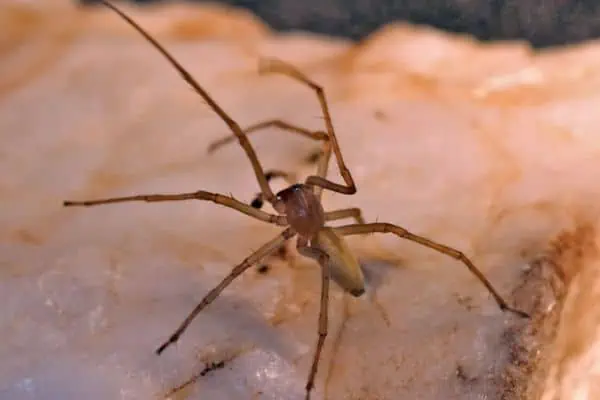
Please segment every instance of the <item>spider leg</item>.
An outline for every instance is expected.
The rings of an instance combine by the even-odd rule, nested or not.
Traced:
[[[328,316],[329,290],[330,274],[328,261],[329,257],[324,251],[315,247],[309,247],[306,238],[299,237],[297,243],[297,248],[300,254],[318,261],[321,268],[322,276],[321,274],[322,285],[320,303],[320,310],[318,324],[318,336],[317,343],[311,367],[306,385],[306,400],[310,400],[310,393],[314,386],[314,382],[318,367],[323,346],[328,333]]]
[[[82,206],[86,207],[93,206],[116,203],[137,201],[150,202],[160,202],[190,200],[199,200],[210,201],[233,209],[252,217],[262,221],[282,226],[287,226],[287,222],[285,216],[266,213],[231,197],[225,196],[221,194],[202,191],[174,194],[145,194],[122,197],[100,199],[79,201],[64,201],[63,206]]]
[[[324,91],[322,87],[311,80],[307,76],[291,65],[280,60],[270,59],[262,60],[258,71],[263,74],[274,73],[285,75],[308,86],[316,92],[323,114],[329,138],[330,147],[326,148],[325,154],[320,163],[317,175],[309,176],[306,181],[306,184],[316,186],[336,192],[351,195],[357,192],[356,186],[349,170],[345,165],[341,151],[335,133]],[[346,185],[341,185],[325,179],[331,150],[335,155],[340,173]]]
[[[357,224],[365,224],[365,221],[362,215],[361,209],[355,207],[353,208],[349,208],[331,211],[325,213],[325,221],[332,221],[347,218],[354,218]]]
[[[262,167],[252,146],[248,139],[240,127],[215,101],[208,93],[176,59],[154,38],[138,24],[116,6],[105,0],[100,0],[100,2],[112,10],[116,13],[139,33],[158,51],[162,54],[179,73],[182,77],[203,99],[211,108],[226,124],[237,138],[241,146],[247,155],[251,163],[261,190],[266,200],[273,204],[278,202],[267,181]]]
[[[196,316],[206,307],[216,299],[225,288],[247,269],[255,263],[259,262],[281,246],[287,240],[294,236],[295,232],[292,228],[288,228],[275,238],[265,244],[260,248],[235,267],[232,270],[221,282],[208,293],[186,318],[172,335],[155,352],[160,355],[169,345],[176,343],[179,338],[184,332]]]
[[[508,304],[478,268],[461,252],[453,248],[438,243],[419,235],[414,234],[399,226],[387,223],[371,223],[367,224],[355,224],[332,228],[338,233],[345,236],[350,235],[374,233],[391,233],[402,238],[412,241],[451,257],[462,262],[469,270],[487,289],[493,297],[502,311],[508,311],[526,319],[530,317],[527,313],[511,307]]]
[[[297,134],[313,140],[320,140],[327,141],[328,137],[327,133],[319,131],[312,131],[286,122],[278,119],[274,119],[257,123],[250,126],[244,129],[244,134],[248,136],[250,134],[271,127],[276,127],[288,132]],[[211,153],[223,146],[237,139],[236,135],[230,135],[212,142],[208,147],[207,152]]]
[[[332,154],[332,144],[328,141],[323,144],[323,152],[318,161],[317,170],[316,176],[326,178],[327,174],[328,174],[329,164]],[[314,186],[314,192],[320,202],[322,198],[323,187],[316,185],[318,186]]]

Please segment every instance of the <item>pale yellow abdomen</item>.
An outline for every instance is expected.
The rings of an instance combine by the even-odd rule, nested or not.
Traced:
[[[329,266],[331,278],[346,291],[357,297],[363,294],[365,290],[364,285],[364,277],[358,261],[349,248],[346,242],[342,236],[336,234],[334,230],[328,227],[324,227],[317,233],[316,237],[312,242],[312,246],[322,249],[329,257]]]

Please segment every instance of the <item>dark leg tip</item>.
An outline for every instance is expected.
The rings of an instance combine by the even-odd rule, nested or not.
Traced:
[[[517,310],[511,310],[515,313],[521,317],[527,319],[531,319],[531,315],[523,311]]]
[[[312,389],[312,385],[309,389],[308,385],[306,388],[305,400],[310,400],[311,396],[311,394],[310,394]]]
[[[175,343],[178,340],[181,333],[182,332],[178,332],[174,334],[164,343],[154,352],[158,355],[159,355],[170,345]]]
[[[308,382],[305,387],[306,393],[307,396],[310,397],[310,393],[314,387],[314,383],[312,382]]]
[[[264,203],[263,203],[262,199],[258,198],[256,198],[251,202],[251,206],[256,209],[261,209]]]
[[[269,265],[265,264],[261,264],[257,269],[257,272],[260,274],[264,274],[268,273],[269,269],[270,269]]]
[[[65,207],[73,205],[73,202],[71,201],[63,201],[63,206]]]
[[[304,161],[309,164],[315,164],[319,161],[323,154],[323,153],[320,149],[316,151],[307,156]]]
[[[507,311],[517,315],[518,316],[522,318],[529,319],[531,319],[531,315],[523,311],[519,310],[515,308],[510,307],[506,305],[502,305],[504,306],[501,306],[502,311]]]
[[[171,339],[160,346],[155,352],[156,355],[161,355],[161,353],[172,343]]]
[[[268,182],[272,180],[274,177],[278,176],[275,172],[271,171],[269,171],[265,173],[265,178]]]

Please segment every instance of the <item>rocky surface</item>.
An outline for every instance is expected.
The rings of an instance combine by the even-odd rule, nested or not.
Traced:
[[[215,6],[176,5],[126,10],[159,38],[242,126],[275,117],[315,129],[323,129],[317,101],[310,91],[283,77],[257,76],[258,58],[277,57],[292,62],[325,87],[342,149],[360,190],[355,196],[325,195],[326,209],[360,206],[367,220],[395,223],[465,251],[511,301],[535,314],[531,325],[499,311],[488,294],[459,262],[391,236],[376,235],[348,240],[365,267],[370,289],[362,299],[348,299],[333,285],[329,337],[314,397],[336,399],[500,399],[544,393],[545,399],[566,398],[588,388],[594,372],[595,318],[580,330],[574,322],[596,312],[595,236],[600,190],[599,90],[600,46],[594,44],[536,54],[522,44],[485,45],[466,38],[400,24],[387,26],[356,46],[344,40],[301,34],[277,34],[246,12]],[[160,398],[197,373],[203,375],[171,398],[260,399],[301,398],[316,336],[319,289],[319,268],[293,251],[267,259],[268,268],[252,268],[200,315],[178,344],[158,358],[153,352],[197,302],[230,269],[279,230],[222,207],[198,202],[114,205],[88,209],[62,208],[62,201],[134,194],[210,190],[250,201],[258,187],[244,154],[235,144],[208,156],[206,145],[228,133],[226,127],[143,39],[107,9],[76,9],[64,0],[40,3],[2,2],[0,22],[8,34],[0,42],[0,132],[2,136],[0,192],[0,291],[2,295],[0,367],[0,397],[13,399]],[[318,148],[314,143],[273,130],[252,137],[264,167],[290,170],[302,178],[316,169],[305,159]],[[545,276],[530,280],[541,264],[560,266],[552,270],[567,284],[553,289]],[[564,249],[576,249],[573,258],[565,257]]]

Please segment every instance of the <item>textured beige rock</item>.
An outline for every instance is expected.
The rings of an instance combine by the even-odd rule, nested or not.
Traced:
[[[595,225],[582,225],[572,232],[561,235],[555,243],[552,260],[563,278],[565,293],[555,314],[560,321],[544,356],[545,361],[534,376],[537,380],[533,387],[536,397],[545,400],[568,399],[592,399],[600,396],[598,365],[598,328],[600,321],[596,304],[598,303],[598,236]]]
[[[545,277],[528,287],[527,265],[548,257],[561,267],[576,262],[551,252],[564,235],[598,221],[600,162],[598,44],[535,55],[521,44],[483,45],[468,39],[402,25],[387,27],[359,45],[301,34],[276,35],[249,14],[215,6],[200,8],[178,4],[126,10],[160,39],[242,126],[267,118],[280,118],[321,130],[319,106],[311,92],[281,77],[257,77],[256,64],[260,55],[288,59],[326,87],[342,149],[359,187],[357,196],[326,195],[326,209],[361,206],[367,219],[393,222],[456,247],[471,256],[508,298],[514,290],[520,304],[537,312],[531,328],[498,310],[487,294],[459,263],[393,237],[377,235],[349,241],[367,270],[372,290],[364,299],[347,301],[335,287],[332,294],[330,334],[314,397],[336,399],[462,399],[540,396],[547,398],[594,398],[592,359],[596,348],[595,254],[589,245],[569,278],[563,307],[544,292]],[[235,145],[208,157],[205,146],[228,131],[157,53],[118,18],[104,10],[78,10],[65,1],[27,3],[13,1],[0,4],[0,22],[9,34],[0,40],[0,133],[2,137],[0,191],[0,291],[3,295],[0,329],[4,345],[0,350],[0,393],[7,398],[158,398],[199,371],[205,362],[227,360],[225,368],[201,378],[177,395],[216,399],[301,398],[316,335],[319,287],[317,267],[292,253],[287,260],[270,259],[271,271],[265,276],[251,270],[199,317],[177,346],[158,358],[151,352],[211,286],[252,250],[276,234],[277,230],[231,211],[203,203],[135,204],[86,209],[62,209],[62,200],[141,193],[211,190],[250,200],[258,188],[244,154]],[[290,170],[303,177],[315,169],[304,161],[316,145],[282,133],[263,132],[252,139],[265,167]],[[580,249],[580,240],[566,240],[566,248]]]

